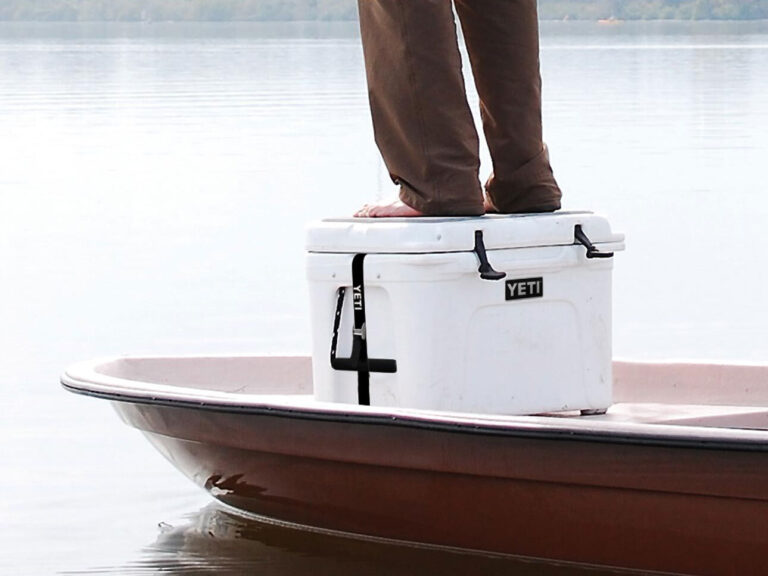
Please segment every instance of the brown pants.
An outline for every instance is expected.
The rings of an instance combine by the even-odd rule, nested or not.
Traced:
[[[393,181],[400,186],[400,198],[408,205],[428,215],[478,215],[484,213],[482,190],[478,178],[480,144],[466,96],[451,0],[358,0],[367,79],[376,141]],[[493,173],[486,184],[486,192],[497,209],[504,213],[550,211],[559,208],[561,193],[553,176],[542,137],[537,0],[453,0],[459,16],[479,97],[484,131],[493,162]]]

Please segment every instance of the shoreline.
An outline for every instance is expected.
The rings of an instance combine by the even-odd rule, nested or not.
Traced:
[[[35,19],[31,20],[23,19],[0,19],[0,25],[9,24],[144,24],[148,25],[159,24],[270,24],[337,24],[356,23],[357,19],[339,19],[327,20],[319,19],[307,20],[293,19],[289,20],[269,19],[243,19],[237,20],[193,19],[162,20],[114,19]],[[606,17],[597,19],[587,18],[540,18],[538,22],[547,24],[556,23],[628,24],[643,23],[692,23],[768,23],[768,18],[754,19],[660,19],[622,19]]]

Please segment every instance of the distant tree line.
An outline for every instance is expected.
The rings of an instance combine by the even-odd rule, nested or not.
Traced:
[[[545,19],[597,19],[613,18],[627,20],[745,20],[768,19],[768,0],[539,0],[540,18]]]
[[[351,20],[356,18],[356,0],[0,0],[0,20],[59,21],[281,21],[304,20]]]
[[[356,0],[0,0],[0,20],[61,21],[232,21],[351,20],[356,19]],[[595,20],[609,18],[632,20],[644,19],[725,20],[768,19],[768,0],[539,0],[540,18],[545,19]]]

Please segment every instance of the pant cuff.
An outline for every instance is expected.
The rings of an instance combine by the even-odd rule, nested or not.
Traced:
[[[549,160],[548,151],[545,146],[540,153],[511,174],[502,179],[493,174],[486,183],[485,188],[489,198],[497,210],[502,213],[546,212],[558,210],[561,206],[561,191],[556,181]]]
[[[419,211],[426,216],[482,216],[485,212],[482,196],[479,191],[476,195],[479,197],[479,201],[473,202],[442,202],[426,199],[416,191],[401,180],[399,197],[401,201],[412,208]]]

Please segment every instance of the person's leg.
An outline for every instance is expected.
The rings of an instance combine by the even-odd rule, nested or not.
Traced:
[[[506,213],[551,211],[560,208],[561,193],[552,173],[546,148],[543,143],[541,113],[541,82],[539,66],[539,46],[537,4],[535,0],[454,0],[464,35],[481,104],[481,115],[485,134],[493,162],[493,173],[486,184],[486,192],[492,204],[498,211]]]
[[[375,138],[391,177],[400,187],[400,200],[405,204],[368,207],[357,214],[363,216],[434,215],[479,215],[484,213],[482,189],[478,179],[479,157],[478,138],[466,97],[451,0],[359,0],[360,23]]]

